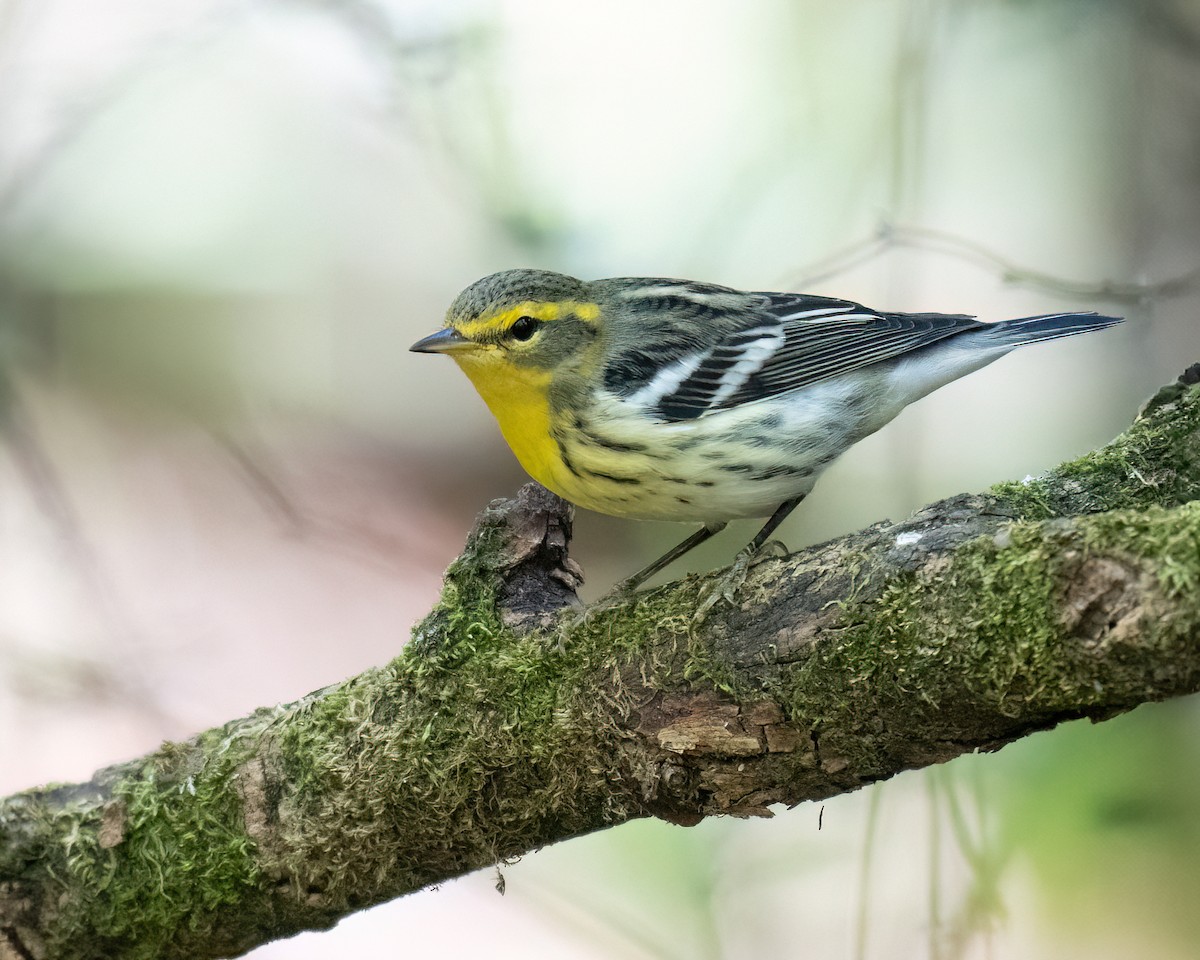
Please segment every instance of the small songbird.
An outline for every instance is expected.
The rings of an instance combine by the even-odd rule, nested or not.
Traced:
[[[1122,320],[1092,313],[1058,313],[986,324],[966,315],[879,313],[851,301],[793,293],[747,292],[711,284],[672,279],[624,278],[583,281],[547,270],[515,269],[486,276],[461,292],[447,312],[444,328],[416,342],[412,352],[451,354],[489,406],[515,456],[534,479],[577,506],[616,516],[703,523],[700,530],[620,586],[631,590],[736,518],[771,517],[738,557],[734,572],[744,578],[749,563],[777,527],[811,490],[819,474],[852,444],[884,426],[910,403],[1026,344],[1102,329]]]

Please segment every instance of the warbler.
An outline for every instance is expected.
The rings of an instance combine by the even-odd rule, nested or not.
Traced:
[[[775,529],[811,490],[819,474],[851,445],[885,425],[916,399],[1027,344],[1098,330],[1121,322],[1121,318],[1088,313],[1056,313],[986,324],[966,315],[878,312],[851,301],[796,293],[753,292],[679,279],[621,278],[586,281],[544,270],[514,269],[485,276],[462,291],[448,310],[443,328],[413,344],[412,352],[448,354],[458,363],[496,417],[505,439],[526,471],[541,484],[578,506],[619,517],[701,522],[700,530],[620,585],[632,589],[737,518],[770,517],[737,559],[733,573],[741,575]]]

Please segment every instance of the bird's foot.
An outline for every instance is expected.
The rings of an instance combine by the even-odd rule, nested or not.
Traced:
[[[621,580],[614,584],[597,602],[610,606],[616,603],[629,599],[635,595],[646,578],[639,573]]]
[[[730,568],[722,575],[707,593],[697,608],[695,623],[702,623],[712,608],[722,601],[732,606],[736,605],[737,594],[743,587],[752,567],[767,559],[784,557],[788,554],[787,548],[780,540],[772,540],[756,548],[752,545],[739,552]]]
[[[787,557],[790,552],[785,544],[780,539],[772,539],[764,544],[757,552],[754,557],[755,563],[768,559],[781,559]]]

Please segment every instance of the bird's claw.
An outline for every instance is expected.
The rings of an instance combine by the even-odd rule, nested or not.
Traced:
[[[718,602],[723,601],[732,606],[736,604],[736,596],[744,584],[754,557],[752,553],[743,552],[738,554],[729,570],[724,573],[712,587],[697,608],[696,622],[703,622],[709,612]]]
[[[752,567],[767,559],[784,557],[788,555],[787,547],[780,540],[771,540],[757,549],[748,548],[739,552],[730,568],[721,576],[698,606],[695,622],[702,623],[710,610],[722,600],[731,606],[736,606],[737,595],[743,587]]]
[[[773,539],[756,548],[749,547],[739,552],[730,568],[717,580],[698,605],[693,623],[698,624],[703,622],[712,608],[722,601],[731,606],[736,606],[738,594],[743,587],[752,567],[765,560],[787,556],[789,551],[779,539]],[[559,650],[563,649],[566,636],[578,628],[586,626],[595,615],[635,596],[645,577],[640,574],[618,582],[601,598],[562,622],[558,634]]]
[[[602,603],[609,602],[613,603],[630,598],[636,592],[642,581],[639,576],[635,575],[619,581],[597,602]]]
[[[768,541],[758,550],[754,556],[754,563],[770,558],[781,559],[787,557],[790,552],[785,544],[780,539],[773,539]]]

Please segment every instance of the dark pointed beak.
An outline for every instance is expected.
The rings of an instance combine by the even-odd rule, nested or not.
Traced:
[[[428,353],[450,353],[474,347],[474,343],[451,328],[444,328],[419,340],[409,348],[411,352]]]

